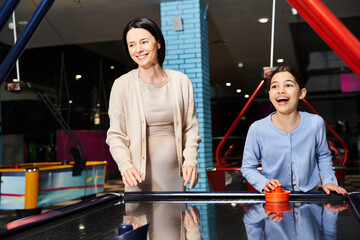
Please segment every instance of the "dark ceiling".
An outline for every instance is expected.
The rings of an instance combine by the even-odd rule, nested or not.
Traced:
[[[260,72],[263,66],[270,66],[271,28],[271,22],[264,24],[258,23],[257,19],[263,17],[271,18],[272,10],[272,0],[203,0],[204,5],[208,5],[207,13],[210,57],[210,75],[212,86],[227,89],[223,91],[215,91],[217,96],[212,97],[235,96],[242,97],[247,93],[251,93],[255,88],[260,80]],[[122,54],[121,37],[123,28],[130,19],[141,16],[150,17],[160,25],[160,3],[167,0],[74,0],[68,1],[58,0],[53,5],[28,45],[27,49],[33,49],[52,46],[79,45],[124,65],[124,58]],[[326,50],[326,45],[302,19],[299,15],[293,15],[289,3],[285,0],[278,0],[276,3],[274,59],[283,58],[285,64],[301,68],[306,68],[306,52]],[[343,21],[359,39],[360,0],[324,0],[323,3],[339,18]],[[26,21],[30,19],[40,0],[26,0],[19,3],[16,10],[16,15],[18,34],[24,27],[20,21]],[[13,44],[13,34],[11,29],[6,25],[0,33],[0,42],[9,45]],[[232,87],[225,87],[225,82],[232,82]],[[243,91],[236,95],[235,91],[238,87]],[[6,0],[0,0],[1,6]],[[239,63],[243,64],[242,68],[238,67]]]

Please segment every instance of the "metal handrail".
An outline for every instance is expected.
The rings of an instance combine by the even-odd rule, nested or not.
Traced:
[[[8,88],[8,91],[15,92],[19,92],[24,89],[30,89],[36,92],[38,96],[43,102],[57,121],[61,127],[65,132],[71,141],[74,145],[80,155],[80,162],[78,162],[75,156],[73,156],[75,163],[79,163],[79,166],[74,165],[74,173],[77,174],[84,168],[87,160],[87,152],[84,146],[61,115],[60,111],[56,107],[49,98],[46,92],[49,92],[49,88],[35,84],[32,84],[28,82],[20,81],[18,85],[14,85],[17,87],[16,89]],[[12,85],[10,82],[8,85]]]

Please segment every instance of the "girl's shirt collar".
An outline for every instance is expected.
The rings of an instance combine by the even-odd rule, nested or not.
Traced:
[[[300,121],[299,125],[292,131],[291,132],[287,132],[279,130],[273,123],[271,119],[272,119],[272,115],[273,115],[277,112],[275,111],[271,113],[268,117],[268,119],[270,123],[271,128],[278,132],[284,133],[287,134],[294,134],[300,130],[298,129],[301,129],[303,125],[304,120],[304,116],[302,112],[300,110],[299,113],[301,118]]]

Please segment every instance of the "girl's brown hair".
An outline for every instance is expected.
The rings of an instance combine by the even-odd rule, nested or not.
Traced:
[[[295,79],[298,84],[300,89],[303,89],[304,87],[304,82],[302,76],[293,68],[289,66],[279,66],[273,71],[267,79],[266,88],[267,93],[270,89],[271,80],[275,74],[282,72],[288,72],[293,75]]]

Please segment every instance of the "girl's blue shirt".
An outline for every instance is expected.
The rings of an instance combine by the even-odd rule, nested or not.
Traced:
[[[304,192],[310,191],[322,181],[323,186],[329,183],[337,184],[332,162],[332,156],[327,143],[325,123],[323,119],[318,115],[305,112],[300,112],[301,120],[297,128],[291,132],[285,132],[276,128],[271,121],[271,117],[275,112],[268,116],[253,123],[249,128],[245,144],[241,172],[246,179],[254,188],[261,193],[267,181],[271,179],[278,179],[282,185],[282,189],[292,190],[292,174],[295,175],[296,184],[299,189]],[[261,174],[257,169],[260,163],[262,167]],[[291,170],[293,164],[293,174]]]

